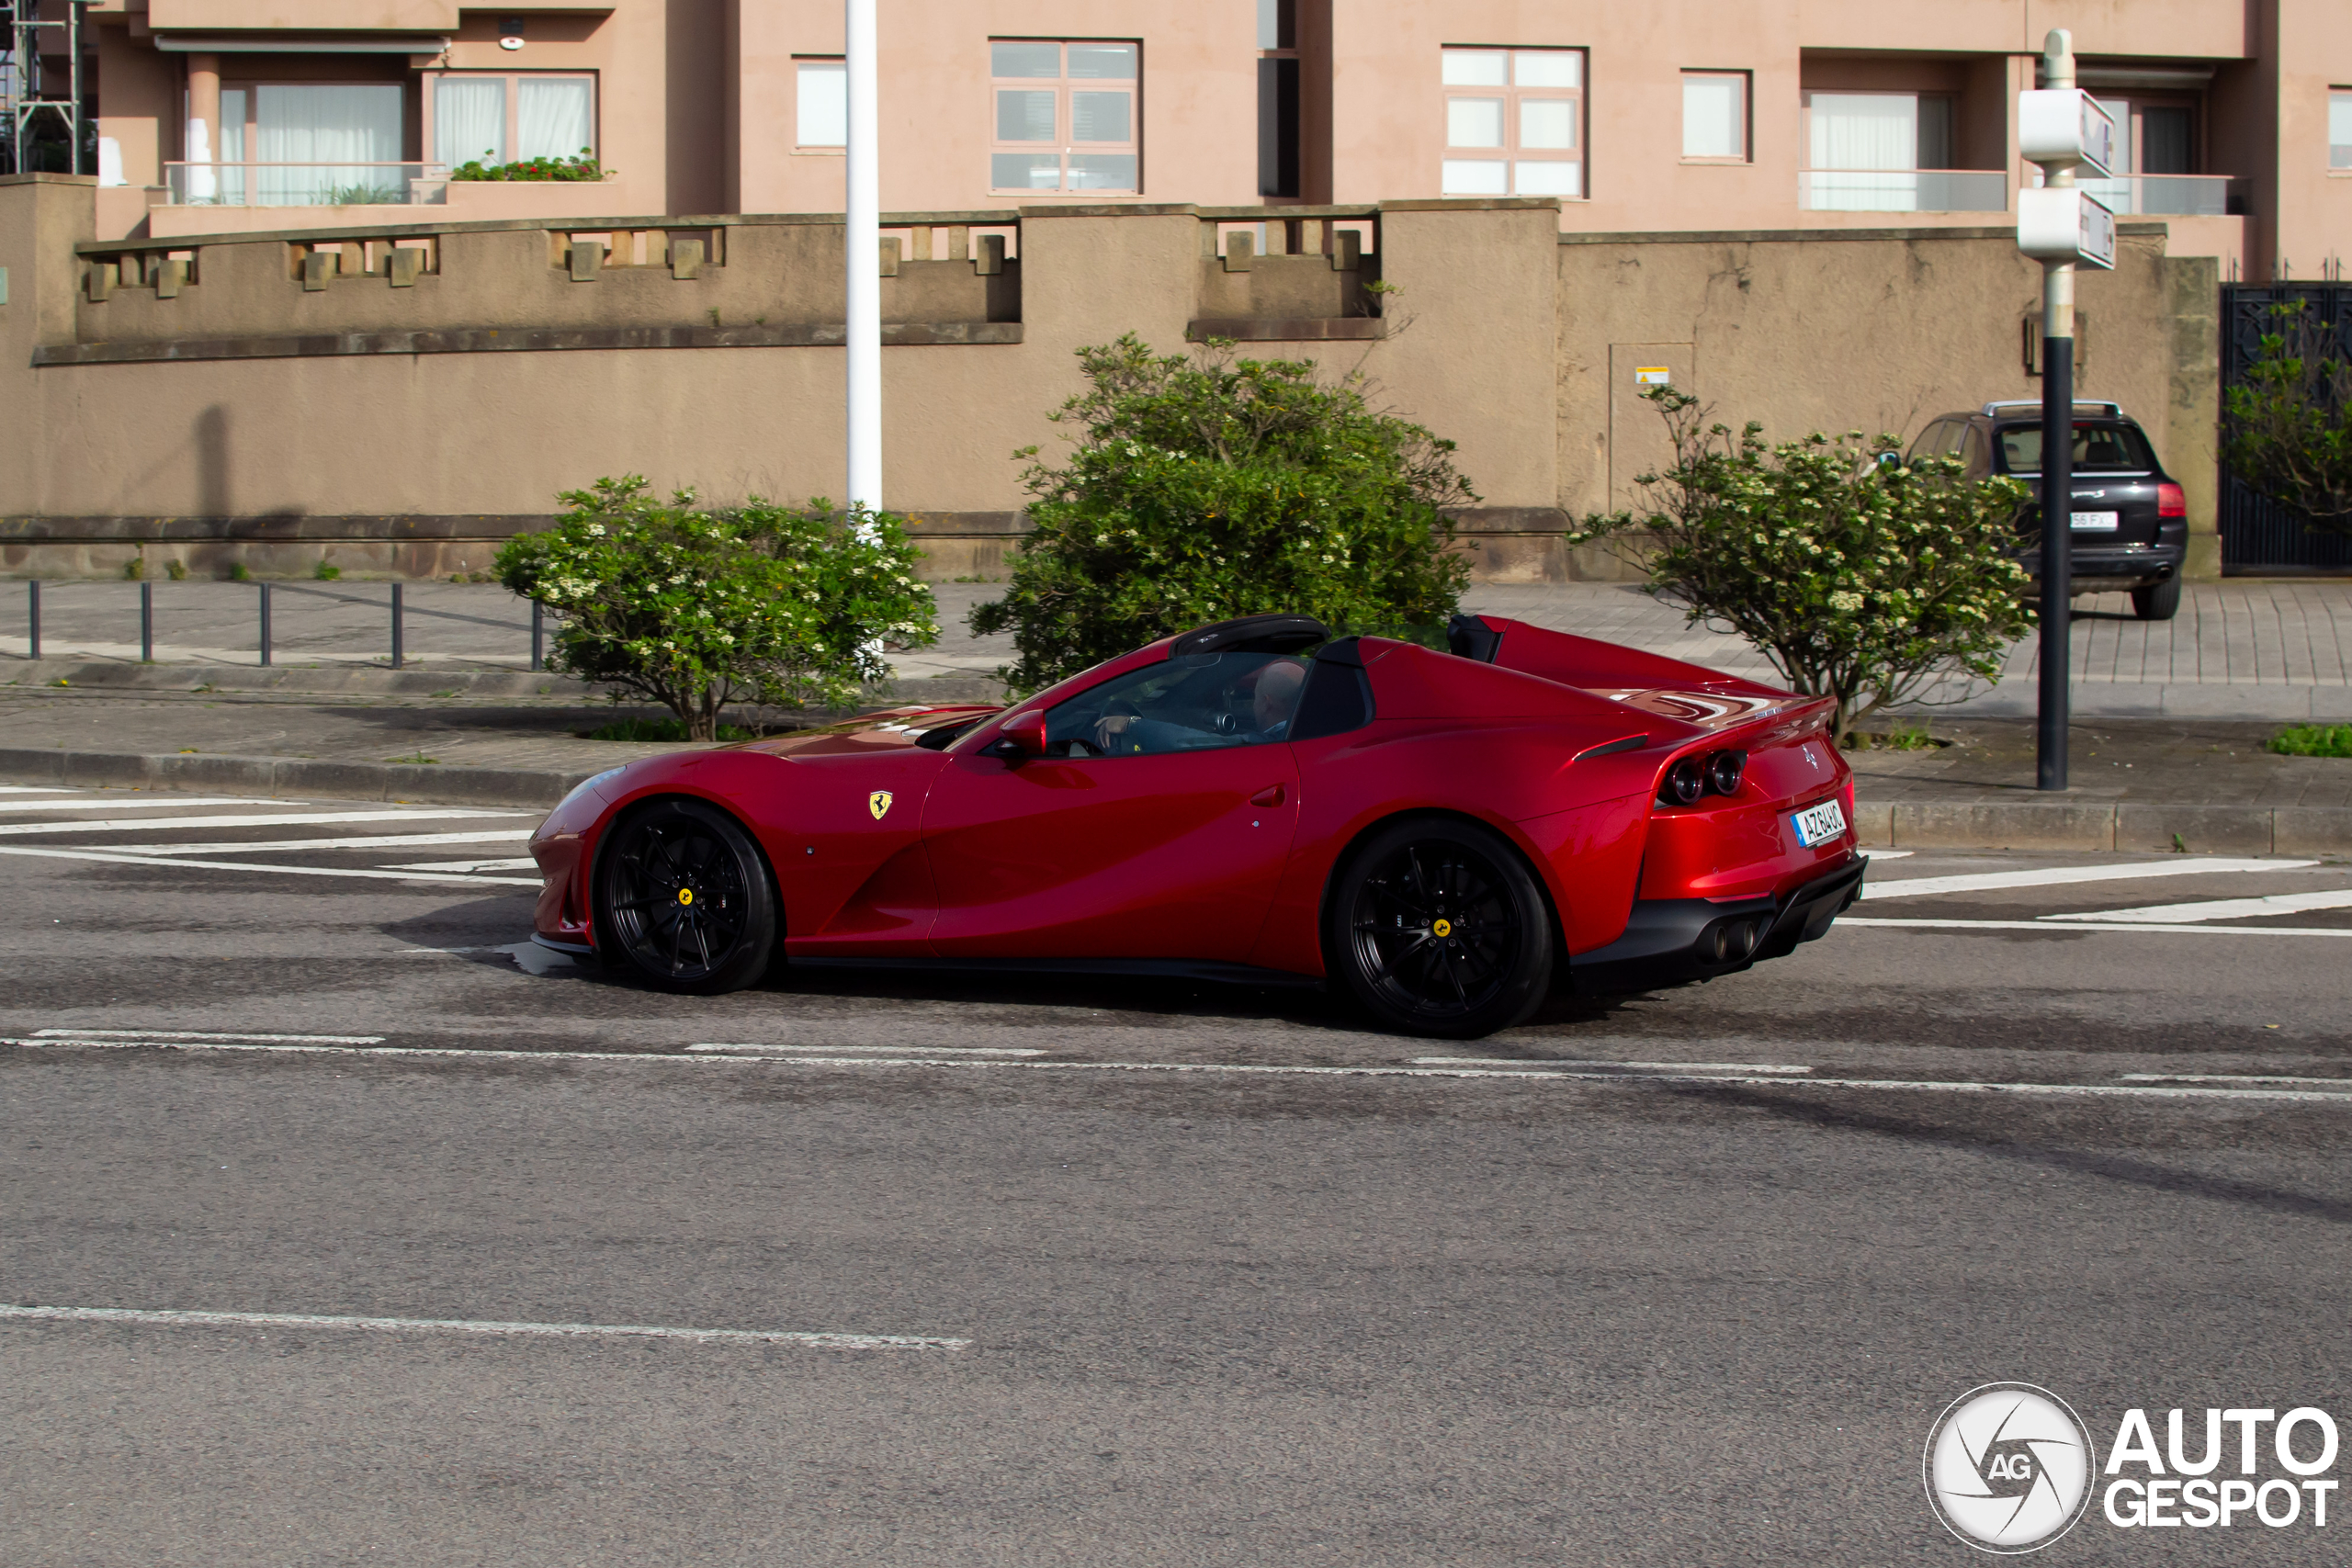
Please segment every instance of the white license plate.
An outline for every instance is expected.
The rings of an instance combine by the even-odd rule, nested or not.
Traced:
[[[2071,527],[2076,531],[2118,531],[2120,524],[2120,513],[2116,511],[2075,511],[2071,513]]]
[[[1794,814],[1791,819],[1794,832],[1801,845],[1807,848],[1816,847],[1840,838],[1846,833],[1848,826],[1838,801],[1832,799]]]

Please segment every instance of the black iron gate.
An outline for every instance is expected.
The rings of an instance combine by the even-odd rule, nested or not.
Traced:
[[[2352,571],[2352,538],[2308,526],[2299,516],[2252,489],[2223,467],[2220,527],[2225,572],[2248,573],[2275,570]],[[2312,321],[2334,334],[2340,350],[2352,356],[2352,284],[2333,282],[2224,285],[2222,291],[2222,378],[2224,391],[2240,382],[2259,354],[2260,338],[2270,323],[2269,307],[2301,300]]]

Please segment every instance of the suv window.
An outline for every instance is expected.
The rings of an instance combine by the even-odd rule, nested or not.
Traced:
[[[1055,706],[1046,715],[1046,755],[1073,758],[1143,755],[1229,748],[1283,740],[1311,661],[1306,657],[1238,651],[1180,656],[1108,681]]]
[[[2078,423],[2074,425],[2073,467],[2075,473],[2150,471],[2156,467],[2147,438],[2136,425],[2125,423]],[[1999,431],[2006,471],[2012,473],[2035,473],[2041,468],[2042,428],[2038,423],[2007,426]]]
[[[1905,462],[1947,455],[1950,446],[1953,421],[1940,420],[1928,425],[1915,440],[1906,453]]]

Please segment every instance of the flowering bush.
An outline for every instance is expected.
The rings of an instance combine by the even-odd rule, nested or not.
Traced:
[[[1024,474],[1035,532],[1018,547],[1007,596],[972,612],[976,633],[1012,630],[1020,661],[1001,673],[1015,687],[1033,690],[1145,642],[1204,623],[1257,613],[1296,612],[1351,628],[1439,622],[1452,613],[1466,579],[1466,563],[1447,549],[1454,535],[1449,510],[1477,499],[1452,465],[1453,444],[1370,405],[1359,378],[1319,379],[1313,362],[1232,360],[1229,344],[1213,344],[1196,357],[1158,356],[1133,335],[1078,352],[1089,387],[1051,417],[1080,427],[1066,466],[1032,465]]]
[[[452,169],[448,177],[454,181],[549,181],[593,182],[604,180],[612,171],[604,170],[589,148],[582,148],[579,155],[569,158],[535,158],[488,165],[478,160],[469,161]]]
[[[560,615],[548,666],[666,705],[695,740],[716,739],[720,710],[729,704],[842,706],[855,701],[859,684],[886,677],[885,648],[929,645],[937,636],[930,591],[915,578],[915,553],[893,513],[837,511],[822,498],[795,509],[752,498],[739,507],[700,511],[690,490],[658,502],[640,476],[628,476],[560,496],[566,508],[549,531],[515,536],[502,549],[496,564],[503,583]]]
[[[1904,466],[1898,438],[1814,435],[1768,447],[1752,422],[1736,438],[1725,424],[1708,424],[1696,399],[1668,387],[1645,392],[1667,418],[1676,459],[1667,473],[1641,475],[1642,509],[1588,519],[1571,543],[1647,530],[1656,547],[1645,561],[1651,593],[1686,611],[1688,623],[1724,625],[1751,641],[1792,690],[1836,698],[1835,733],[1842,739],[1878,707],[1909,699],[1943,677],[1994,679],[2007,647],[2033,624],[2014,519],[2030,492],[2016,479],[1963,480],[1958,461],[1936,457]]]

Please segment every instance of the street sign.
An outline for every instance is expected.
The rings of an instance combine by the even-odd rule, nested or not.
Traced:
[[[2019,151],[2022,158],[2049,169],[2070,167],[2098,178],[2109,175],[2114,159],[2115,128],[2112,118],[2087,92],[2071,87],[2022,92],[2018,100]]]
[[[2042,186],[2018,192],[2018,246],[2024,254],[2040,260],[2080,264],[2112,271],[2115,263],[2116,233],[2113,211],[2087,193],[2074,186]]]

